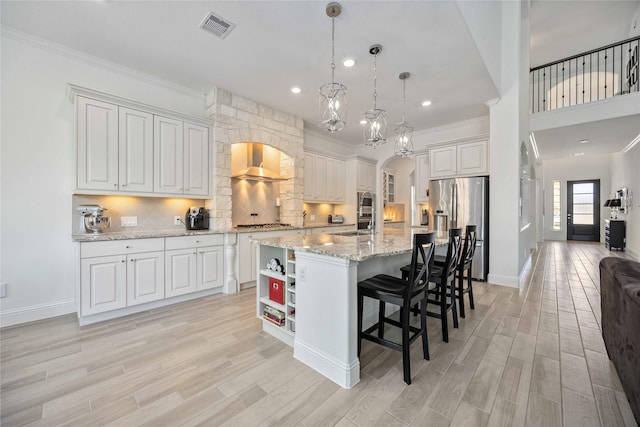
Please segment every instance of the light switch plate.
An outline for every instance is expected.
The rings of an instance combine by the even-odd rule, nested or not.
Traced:
[[[121,217],[121,226],[124,227],[130,227],[137,226],[137,216],[135,216],[123,217],[125,216]]]

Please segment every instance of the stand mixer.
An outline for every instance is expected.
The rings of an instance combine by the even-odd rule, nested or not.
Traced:
[[[77,209],[80,216],[80,232],[85,233],[101,233],[110,227],[110,218],[102,214],[108,209],[98,205],[79,205]]]

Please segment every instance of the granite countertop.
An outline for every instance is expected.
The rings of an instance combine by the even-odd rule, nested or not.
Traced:
[[[260,244],[264,245],[329,256],[355,261],[363,261],[374,258],[409,253],[412,249],[412,237],[414,232],[407,228],[386,230],[382,233],[371,234],[367,232],[361,235],[353,236],[347,236],[327,233],[307,235],[296,235],[262,239],[258,238],[253,240]],[[437,238],[436,242],[437,246],[445,246],[449,240],[445,238]]]
[[[266,228],[255,227],[235,228],[215,230],[210,229],[204,230],[168,229],[164,230],[126,231],[109,232],[88,234],[72,234],[72,240],[76,242],[86,242],[149,238],[189,236],[200,235],[230,233],[259,232],[263,232],[283,230],[292,230],[339,226],[353,226],[356,224],[319,224],[301,227],[285,226],[270,227]]]
[[[348,226],[355,226],[355,223],[331,224],[326,223],[324,224],[316,224],[306,225],[301,227],[289,226],[261,227],[240,227],[242,228],[233,227],[230,232],[244,233],[249,232],[261,232],[285,230],[312,229],[313,228],[337,227]]]
[[[134,231],[127,231],[111,232],[88,234],[73,234],[72,237],[73,241],[78,242],[85,242],[104,241],[128,239],[154,238],[161,237],[171,237],[188,236],[214,234],[219,234],[229,232],[224,230],[200,230],[171,229],[167,230],[156,230]]]

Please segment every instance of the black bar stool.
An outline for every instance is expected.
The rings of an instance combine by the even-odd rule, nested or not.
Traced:
[[[435,304],[440,307],[439,312],[431,311],[427,311],[428,316],[437,318],[441,320],[443,341],[448,342],[448,320],[447,315],[448,311],[452,311],[454,328],[458,328],[458,320],[456,304],[455,285],[455,281],[461,246],[461,228],[454,228],[449,230],[449,239],[446,257],[444,258],[444,262],[439,265],[434,264],[430,271],[427,303]],[[408,270],[409,266],[405,266],[400,269],[404,277]],[[433,295],[433,299],[428,297]],[[434,284],[433,288],[430,283]]]
[[[429,268],[433,261],[435,233],[414,234],[412,257],[407,280],[383,274],[380,274],[358,283],[358,356],[360,356],[362,339],[366,339],[397,351],[401,351],[403,355],[404,382],[411,385],[410,360],[409,349],[411,343],[421,336],[423,344],[423,353],[424,359],[429,360],[426,314],[427,295],[425,291],[428,284]],[[379,301],[379,307],[378,322],[364,331],[362,330],[364,297],[368,297]],[[400,328],[402,332],[402,345],[397,343],[384,339],[384,332],[385,324],[389,324]],[[421,328],[411,326],[409,313],[413,304],[420,304]],[[393,304],[400,307],[400,322],[385,316],[385,303]],[[372,334],[377,330],[377,335]]]
[[[474,303],[472,287],[472,280],[471,276],[473,259],[475,252],[477,237],[477,225],[467,225],[465,229],[465,238],[463,248],[461,252],[457,270],[458,278],[458,283],[456,295],[458,299],[460,317],[465,318],[464,297],[465,292],[469,294],[470,308],[474,310]],[[464,276],[465,270],[467,273],[467,287],[464,286]]]

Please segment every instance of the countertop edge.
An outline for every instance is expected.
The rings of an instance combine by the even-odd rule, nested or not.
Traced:
[[[356,224],[347,223],[341,224],[312,225],[300,227],[286,226],[267,228],[253,228],[249,227],[240,229],[235,228],[219,230],[207,229],[209,230],[153,230],[124,232],[113,232],[90,234],[71,234],[72,241],[77,243],[133,239],[157,238],[164,237],[176,237],[200,235],[225,234],[232,233],[234,234],[247,233],[294,230],[331,227],[352,226]]]

